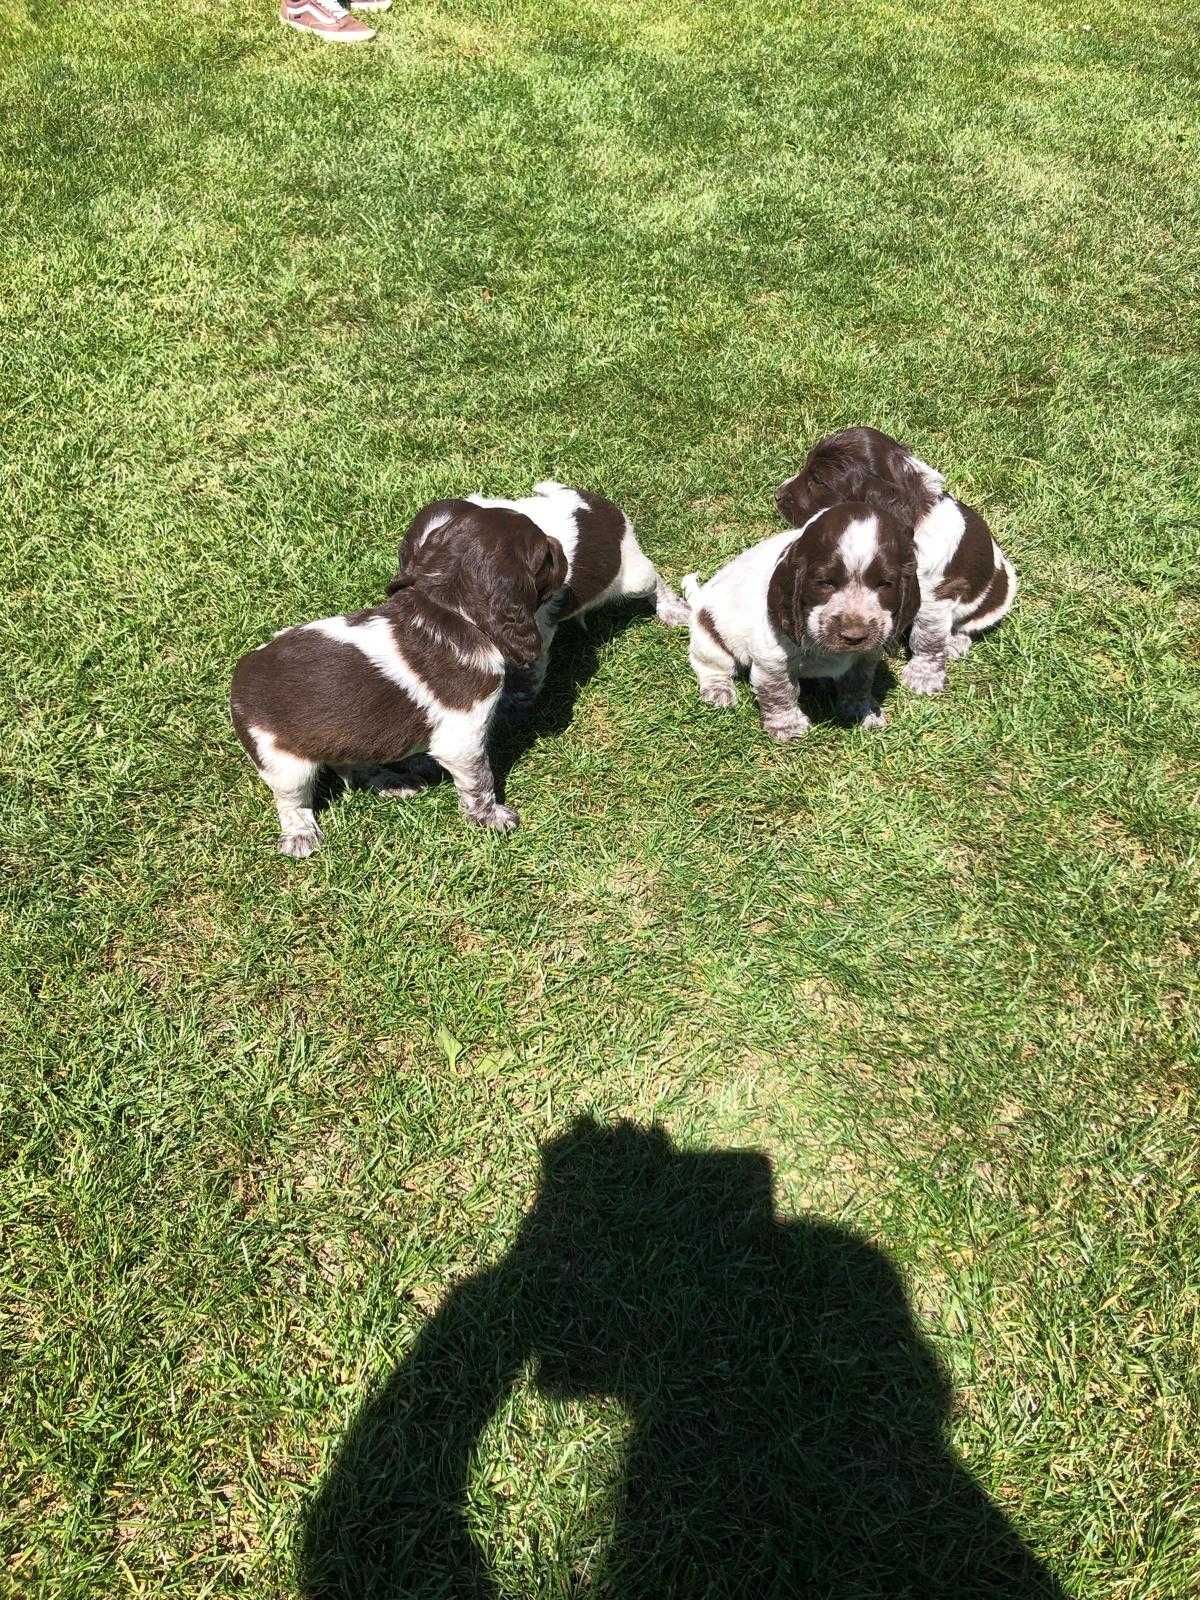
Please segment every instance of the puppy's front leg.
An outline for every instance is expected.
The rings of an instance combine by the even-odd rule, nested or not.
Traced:
[[[472,750],[449,753],[431,749],[431,753],[452,778],[457,791],[460,807],[465,816],[479,825],[505,832],[515,829],[519,823],[517,812],[497,802],[491,765],[485,748],[479,747]]]
[[[879,657],[876,652],[858,658],[836,683],[836,702],[838,715],[844,722],[872,729],[884,729],[887,725],[887,719],[872,693]]]
[[[949,601],[934,601],[922,607],[913,623],[910,635],[912,658],[901,671],[901,679],[909,689],[918,694],[933,695],[941,692],[945,686],[947,657],[966,653],[960,647],[951,646],[954,604]]]
[[[801,737],[812,725],[800,708],[796,687],[786,667],[767,666],[755,661],[750,667],[750,683],[759,705],[764,730],[774,741],[785,742]]]

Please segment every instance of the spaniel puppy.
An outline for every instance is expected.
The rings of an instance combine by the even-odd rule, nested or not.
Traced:
[[[935,694],[944,688],[947,661],[967,654],[973,636],[999,623],[1012,607],[1017,587],[1016,572],[977,511],[947,494],[942,474],[922,461],[900,442],[869,427],[854,427],[824,438],[810,451],[802,471],[778,487],[775,496],[779,511],[796,527],[801,526],[820,508],[853,498],[896,517],[913,527],[921,602],[909,639],[912,657],[900,676],[916,693]]]
[[[550,646],[559,623],[610,601],[654,596],[657,616],[668,626],[687,625],[688,609],[665,583],[638,545],[629,516],[604,497],[550,480],[536,484],[530,496],[512,500],[471,495],[463,499],[434,501],[418,512],[399,547],[402,571],[429,538],[453,523],[465,507],[479,508],[476,515],[495,519],[497,528],[512,525],[512,518],[529,519],[562,550],[566,565],[565,585],[539,608],[536,620],[543,647],[531,665],[510,667],[505,692],[506,708],[527,711],[543,684]]]
[[[884,728],[886,719],[871,693],[877,663],[913,620],[919,603],[910,527],[902,521],[863,502],[846,502],[817,511],[803,526],[766,539],[733,559],[701,587],[693,574],[682,585],[692,608],[689,657],[704,700],[719,707],[735,703],[735,670],[747,667],[767,735],[782,742],[800,737],[811,725],[798,705],[796,678],[833,679],[840,715],[847,721],[871,728]]]
[[[322,838],[311,807],[316,780],[323,764],[350,780],[364,769],[368,783],[399,797],[425,786],[423,772],[390,783],[374,769],[424,751],[452,776],[464,814],[480,825],[506,831],[518,826],[517,813],[498,803],[485,743],[508,665],[528,670],[544,649],[536,618],[540,608],[566,584],[568,569],[562,549],[528,518],[513,510],[484,512],[458,501],[436,528],[427,529],[379,606],[286,629],[239,660],[232,679],[231,708],[235,731],[275,797],[281,828],[280,852],[301,859],[317,849]]]

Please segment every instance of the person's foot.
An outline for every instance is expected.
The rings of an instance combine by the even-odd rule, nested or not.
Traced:
[[[349,0],[350,10],[360,12],[382,12],[390,9],[393,0]]]
[[[336,0],[281,0],[279,18],[286,26],[329,42],[343,44],[366,42],[375,37],[375,31],[356,19]]]

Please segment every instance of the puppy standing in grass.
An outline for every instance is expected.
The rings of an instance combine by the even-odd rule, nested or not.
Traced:
[[[737,556],[701,587],[695,574],[683,579],[683,591],[692,608],[689,656],[703,699],[714,706],[732,706],[736,695],[734,677],[738,668],[748,668],[751,687],[758,700],[765,732],[777,741],[795,740],[811,726],[798,701],[796,678],[832,679],[839,713],[846,721],[870,728],[884,728],[886,718],[871,693],[880,656],[895,645],[916,614],[919,599],[910,526],[862,502],[847,502],[820,510],[800,528],[775,535]]]
[[[511,509],[485,510],[461,501],[446,503],[410,549],[383,605],[288,628],[238,661],[233,678],[230,707],[236,732],[274,796],[281,826],[280,853],[302,859],[318,848],[321,838],[312,807],[319,770],[326,764],[347,779],[360,774],[382,791],[399,797],[414,793],[429,780],[418,772],[408,781],[379,775],[377,767],[424,751],[452,776],[464,814],[480,825],[506,831],[518,826],[517,813],[498,803],[486,745],[490,724],[501,695],[506,667],[533,669],[545,649],[536,614],[568,581],[568,563],[563,549],[529,518]]]
[[[654,597],[657,617],[668,626],[682,626],[688,622],[688,609],[666,584],[639,546],[630,520],[618,506],[599,495],[549,480],[536,484],[530,496],[512,500],[472,494],[461,500],[434,501],[417,514],[406,533],[400,548],[401,569],[463,506],[478,507],[482,513],[528,518],[562,549],[568,573],[563,588],[539,608],[536,621],[543,647],[532,664],[509,666],[504,708],[517,712],[527,711],[540,690],[546,673],[549,647],[560,622],[609,602]]]
[[[944,687],[948,661],[966,656],[974,636],[998,624],[1011,609],[1017,590],[1016,572],[977,511],[946,493],[944,476],[917,457],[901,442],[870,427],[854,427],[822,439],[809,453],[802,470],[775,490],[777,507],[795,528],[803,525],[819,508],[847,500],[860,500],[907,523],[912,528],[921,601],[909,640],[912,656],[900,675],[907,687],[919,694],[938,694]]]

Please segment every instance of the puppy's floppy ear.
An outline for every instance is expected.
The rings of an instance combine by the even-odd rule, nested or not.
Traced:
[[[803,635],[803,592],[807,577],[807,555],[802,538],[793,541],[776,564],[768,586],[767,599],[768,617],[776,632],[797,640]]]
[[[893,632],[897,639],[910,629],[920,608],[921,597],[915,557],[915,553],[906,556],[899,569],[898,576],[898,601]]]
[[[539,607],[566,585],[568,576],[568,565],[565,551],[558,541],[548,536],[544,536],[545,549],[542,555],[535,578]]]
[[[538,607],[566,582],[567,564],[563,548],[522,517],[527,527],[515,529],[507,541],[487,545],[480,550],[481,559],[473,579],[482,605],[475,618],[496,646],[507,663],[517,666],[531,666],[541,655],[545,645],[535,620]]]
[[[542,654],[545,644],[535,619],[537,610],[566,584],[568,573],[567,557],[560,543],[530,526],[526,536],[514,541],[521,570],[519,574],[503,573],[499,590],[493,590],[490,634],[507,663],[519,666],[532,665]]]
[[[543,642],[535,621],[537,597],[531,580],[515,585],[510,580],[492,581],[493,574],[481,574],[479,588],[483,604],[482,611],[473,613],[473,618],[495,645],[506,663],[516,666],[531,666],[542,654]]]

